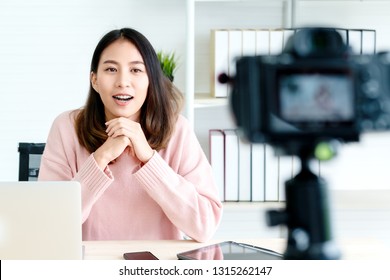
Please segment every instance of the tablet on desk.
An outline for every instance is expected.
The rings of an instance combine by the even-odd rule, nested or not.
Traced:
[[[238,243],[231,241],[227,241],[215,244],[184,252],[176,254],[179,260],[279,260],[283,259],[283,255],[274,251],[267,249],[247,244],[242,243]]]

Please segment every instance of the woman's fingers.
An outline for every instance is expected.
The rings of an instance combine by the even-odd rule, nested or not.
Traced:
[[[153,154],[153,151],[148,142],[145,136],[141,126],[138,122],[135,122],[125,118],[119,118],[108,121],[106,124],[108,126],[106,131],[109,137],[115,138],[118,137],[123,136],[127,137],[130,141],[129,146],[131,154],[136,157],[141,161],[145,163],[150,159]]]

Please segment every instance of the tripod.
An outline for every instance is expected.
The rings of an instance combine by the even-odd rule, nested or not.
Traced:
[[[328,205],[327,188],[327,184],[325,180],[319,177],[310,170],[309,164],[312,153],[302,153],[299,156],[301,163],[301,170],[295,177],[285,182],[286,200],[286,209],[281,211],[277,210],[268,211],[268,225],[273,226],[283,224],[287,225],[288,231],[287,247],[284,255],[284,259],[297,260],[331,260],[340,258],[340,253],[336,245],[332,240],[332,235]]]

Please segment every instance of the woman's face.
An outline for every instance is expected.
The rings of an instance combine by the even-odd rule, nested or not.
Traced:
[[[146,98],[149,82],[144,62],[140,53],[133,43],[125,39],[118,39],[110,45],[102,52],[99,63],[97,73],[91,73],[91,83],[96,92],[98,92],[104,105],[106,121],[120,117],[128,118],[134,121],[139,121],[140,110]]]

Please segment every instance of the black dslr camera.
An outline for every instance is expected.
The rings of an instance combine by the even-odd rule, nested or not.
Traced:
[[[310,159],[317,157],[316,149],[324,143],[359,141],[360,132],[390,130],[390,55],[386,53],[371,55],[353,55],[336,29],[326,28],[303,28],[297,30],[289,39],[283,52],[279,55],[241,57],[236,62],[236,76],[232,79],[231,107],[238,127],[251,143],[269,143],[278,155],[296,155],[300,159],[301,169],[293,178],[285,182],[286,206],[285,210],[272,210],[268,212],[268,225],[285,224],[288,228],[287,248],[284,254],[284,259],[339,259],[341,254],[333,242],[328,205],[326,181],[311,170]]]
[[[237,126],[242,129],[248,141],[256,143],[269,143],[281,149],[287,154],[297,154],[300,146],[314,143],[326,139],[337,139],[343,142],[358,141],[361,131],[390,130],[390,55],[386,53],[374,55],[355,55],[351,53],[336,29],[326,28],[303,28],[298,30],[289,39],[283,52],[279,55],[244,57],[239,58],[236,63],[236,75],[233,80],[233,87],[230,100]]]

